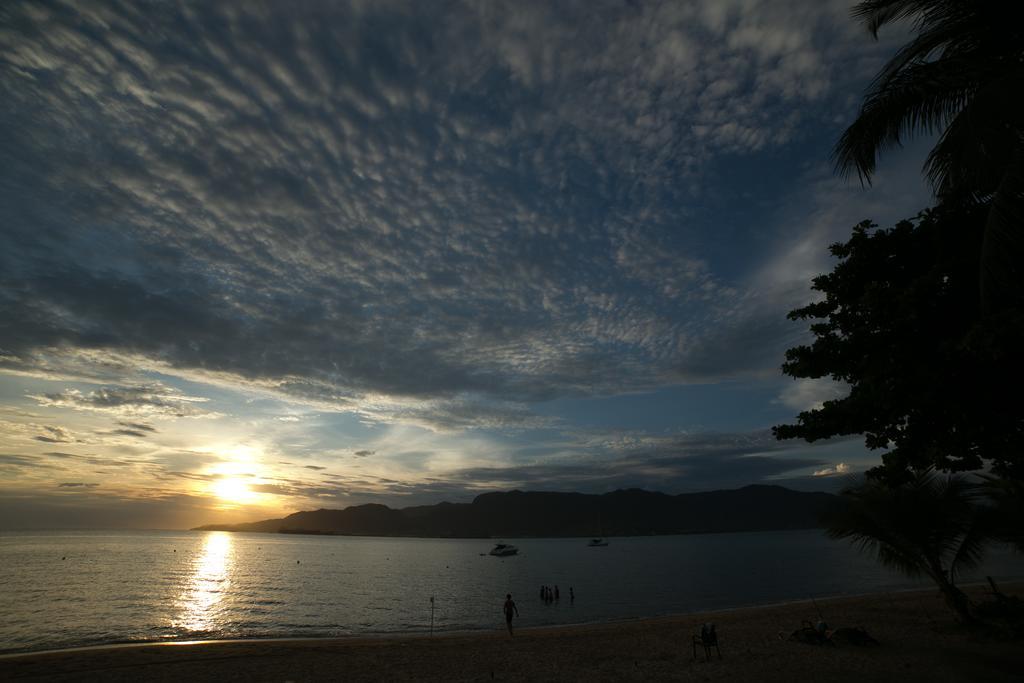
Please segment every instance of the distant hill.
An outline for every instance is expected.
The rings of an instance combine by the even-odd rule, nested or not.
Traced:
[[[476,538],[623,536],[798,529],[818,527],[821,513],[839,499],[828,493],[797,492],[778,486],[752,485],[740,489],[673,495],[634,489],[597,494],[514,491],[482,494],[469,503],[449,503],[394,509],[376,503],[336,510],[324,509],[294,513],[284,518],[239,524],[212,524],[193,529],[259,532],[384,536]]]

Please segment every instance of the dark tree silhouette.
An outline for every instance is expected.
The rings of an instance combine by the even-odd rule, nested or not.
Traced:
[[[833,509],[825,519],[826,533],[835,539],[850,539],[864,552],[874,555],[880,563],[911,577],[927,576],[936,583],[948,605],[962,622],[974,622],[967,597],[956,585],[959,573],[980,564],[989,535],[989,526],[985,510],[975,504],[978,488],[956,475],[938,477],[929,469],[916,471],[903,483],[896,485],[870,479],[861,484],[845,488],[842,494],[846,504]]]
[[[853,13],[876,37],[880,28],[904,18],[913,21],[914,37],[880,70],[865,97],[860,114],[844,134],[834,150],[838,170],[845,174],[856,172],[863,182],[870,182],[880,151],[901,145],[905,138],[917,133],[941,135],[926,162],[925,170],[941,202],[979,202],[988,206],[980,259],[981,298],[987,311],[1018,304],[1024,294],[1022,268],[1024,260],[1024,2],[1004,0],[865,0],[854,7]]]
[[[840,259],[832,272],[815,278],[812,285],[824,298],[789,313],[790,320],[809,320],[814,343],[787,350],[782,372],[797,378],[830,378],[849,384],[850,394],[799,414],[796,423],[773,427],[777,439],[802,438],[811,441],[839,435],[864,434],[867,447],[885,450],[882,466],[871,473],[897,482],[906,477],[907,469],[932,466],[945,471],[976,470],[989,463],[998,474],[1020,477],[1024,472],[1024,412],[1019,410],[1019,392],[1024,380],[1024,312],[1011,308],[982,318],[978,314],[976,265],[982,239],[978,224],[985,221],[984,206],[936,208],[884,231],[867,222],[857,225],[849,242],[830,246],[832,254]]]

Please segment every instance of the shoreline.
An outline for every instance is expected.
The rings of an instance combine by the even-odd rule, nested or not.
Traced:
[[[435,629],[433,635],[425,631],[371,631],[341,635],[313,636],[260,636],[182,640],[171,639],[157,640],[118,641],[96,644],[33,650],[0,652],[0,661],[22,657],[96,651],[153,647],[219,645],[254,643],[329,643],[359,640],[376,640],[430,638],[440,638],[448,636],[472,636],[492,633],[495,628],[479,627],[480,628]],[[850,599],[880,599],[885,596],[912,593],[931,594],[936,590],[913,587],[871,592],[818,596],[767,603],[750,604],[688,612],[613,618],[599,620],[523,626],[516,631],[527,632],[623,625],[726,615],[739,612],[796,607],[816,603],[822,604]],[[1024,576],[1002,581],[1010,592],[1024,595]],[[958,585],[963,590],[983,589],[988,593],[988,584],[984,580]]]
[[[383,640],[409,638],[440,638],[448,636],[472,636],[492,633],[495,628],[479,627],[480,628],[435,629],[433,635],[426,631],[369,631],[344,635],[310,636],[295,635],[183,640],[171,639],[153,640],[117,641],[87,645],[16,651],[0,651],[0,662],[25,657],[96,651],[157,647],[220,645],[254,643],[329,643],[359,640]],[[523,626],[516,631],[527,632],[623,625],[671,620],[679,620],[730,614],[737,612],[797,607],[817,602],[822,604],[849,599],[880,599],[886,596],[912,593],[931,594],[937,590],[914,587],[871,592],[818,596],[773,602],[742,605],[689,612],[678,612],[656,615],[625,617],[557,624]],[[1006,588],[1010,593],[1024,596],[1024,576],[1001,580],[1000,589]],[[968,592],[979,589],[989,593],[987,581],[974,581],[957,586]]]
[[[221,680],[228,679],[283,680],[380,680],[448,680],[513,679],[606,680],[695,677],[704,680],[792,680],[799,678],[841,680],[900,680],[924,678],[935,680],[1015,680],[1024,665],[1024,649],[1019,641],[985,640],[958,627],[934,589],[890,592],[795,601],[777,604],[607,622],[518,628],[512,639],[498,623],[490,630],[450,631],[427,634],[394,633],[321,638],[283,638],[114,644],[59,650],[13,653],[0,657],[0,678],[31,680]],[[779,638],[799,628],[803,619],[816,620],[819,610],[832,627],[861,626],[880,642],[881,647],[816,647]],[[690,639],[705,621],[717,623],[723,658],[704,661],[702,650],[694,660]],[[975,602],[991,594],[986,585],[963,586]],[[1024,582],[1017,581],[999,586],[1008,595],[1024,595]]]

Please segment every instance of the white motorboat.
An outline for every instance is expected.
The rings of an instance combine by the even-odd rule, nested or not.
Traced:
[[[594,538],[588,543],[588,547],[603,547],[608,545],[608,541],[604,539],[600,538]]]
[[[518,548],[510,544],[499,543],[490,551],[489,555],[502,557],[516,555],[518,552]]]

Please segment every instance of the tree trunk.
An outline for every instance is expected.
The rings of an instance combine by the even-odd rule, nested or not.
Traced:
[[[1024,162],[1019,143],[1013,153],[1012,159],[993,197],[986,222],[979,264],[979,285],[982,311],[989,314],[1020,305],[1022,300],[1020,283],[1024,273],[1021,266],[1024,254]]]
[[[977,622],[971,613],[969,601],[966,595],[953,582],[951,575],[944,569],[940,560],[936,555],[927,558],[927,573],[937,585],[947,605],[954,613],[960,623],[967,625]]]
[[[948,607],[955,613],[959,622],[966,625],[977,623],[970,611],[970,605],[969,600],[965,593],[949,581],[943,577],[938,583],[941,591]]]

